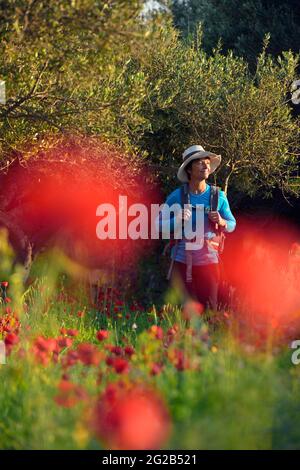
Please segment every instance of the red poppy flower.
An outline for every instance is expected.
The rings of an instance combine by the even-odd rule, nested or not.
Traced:
[[[72,383],[67,380],[61,380],[58,386],[59,393],[54,398],[55,402],[60,406],[67,407],[65,408],[70,408],[77,404],[81,400],[87,399],[87,392],[81,387]]]
[[[68,329],[66,332],[67,335],[73,337],[79,336],[78,335],[79,333],[77,329]]]
[[[127,373],[129,370],[129,365],[127,361],[124,359],[119,357],[114,359],[113,364],[112,364],[116,373]]]
[[[79,358],[78,352],[73,350],[69,350],[66,355],[66,356],[63,357],[62,362],[63,367],[67,368],[72,366],[76,364],[78,362]]]
[[[93,345],[88,343],[83,343],[78,346],[77,350],[78,354],[78,357],[81,362],[86,365],[98,365],[102,359],[104,357],[103,356],[99,350]]]
[[[178,331],[178,326],[176,329],[176,324],[175,326],[168,329],[166,335],[165,341],[164,342],[165,346],[167,346],[168,347],[174,340]]]
[[[182,371],[189,368],[190,366],[189,361],[184,352],[184,351],[177,349],[175,349],[168,354],[170,360],[174,366],[178,371]]]
[[[62,348],[67,348],[72,346],[72,340],[70,338],[64,337],[61,337],[57,338],[57,343],[59,347],[59,348],[64,349]]]
[[[13,346],[18,343],[19,343],[19,337],[14,333],[8,333],[5,337],[4,341],[6,346]]]
[[[114,362],[114,359],[116,359],[112,356],[108,356],[105,361],[108,366],[112,366]]]
[[[118,356],[121,356],[123,352],[122,348],[119,346],[112,346],[111,348],[111,352]]]
[[[2,281],[1,284],[1,286],[7,288],[9,284],[8,281]]]
[[[150,373],[150,375],[155,376],[159,374],[160,373],[161,373],[163,366],[159,364],[155,363],[154,362],[151,366]]]
[[[170,417],[162,399],[154,391],[138,386],[134,386],[130,391],[120,387],[112,387],[106,390],[97,403],[93,420],[95,431],[98,438],[110,449],[129,450],[158,449],[162,447],[168,438],[171,430]]]
[[[204,307],[201,303],[194,301],[190,300],[185,303],[182,313],[183,313],[183,317],[185,320],[189,320],[193,317],[196,316],[200,316],[202,315],[204,311]]]
[[[34,348],[42,352],[52,352],[56,350],[57,346],[56,340],[52,338],[48,338],[48,339],[41,336],[40,336],[35,340],[34,344]]]
[[[154,325],[153,324],[150,328],[150,332],[155,338],[160,340],[163,339],[164,333],[163,334],[163,330],[160,326]]]
[[[57,362],[60,349],[56,339],[52,338],[45,338],[40,336],[35,339],[32,348],[32,350],[38,362],[46,366],[52,359],[55,362]]]
[[[177,333],[178,331],[179,330],[174,327],[172,327],[168,329],[167,332],[167,336],[171,336],[174,337]]]
[[[135,351],[133,347],[131,346],[126,346],[124,349],[125,356],[126,355],[130,357],[135,353]]]
[[[8,333],[12,332],[13,329],[12,326],[8,325],[5,325],[2,330],[3,332],[7,332]]]
[[[130,310],[133,312],[138,311],[138,307],[134,304],[133,303],[130,307]]]
[[[108,339],[109,335],[109,331],[105,330],[99,330],[96,334],[96,336],[99,341],[103,341],[107,339]]]

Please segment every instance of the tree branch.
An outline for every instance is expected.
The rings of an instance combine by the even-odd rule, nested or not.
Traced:
[[[44,64],[35,81],[30,91],[25,96],[21,97],[17,100],[9,107],[2,113],[2,117],[6,117],[13,111],[24,103],[32,98],[37,88],[41,78],[48,64],[48,59]]]

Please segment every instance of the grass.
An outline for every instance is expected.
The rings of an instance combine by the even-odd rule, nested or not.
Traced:
[[[300,444],[300,368],[291,363],[291,350],[284,344],[263,348],[239,341],[234,320],[234,312],[230,312],[230,321],[219,313],[217,326],[212,327],[207,318],[196,315],[185,321],[180,306],[169,304],[143,309],[133,301],[123,304],[121,291],[104,290],[103,301],[98,309],[90,305],[84,283],[71,281],[65,272],[52,270],[36,273],[31,285],[21,292],[20,271],[12,277],[10,271],[10,254],[8,246],[2,241],[2,274],[11,284],[12,302],[1,305],[2,328],[0,335],[5,342],[8,332],[3,331],[3,318],[10,322],[11,330],[19,339],[10,349],[6,365],[0,365],[1,386],[0,391],[0,449],[103,449],[108,443],[95,434],[91,419],[96,401],[101,397],[109,384],[121,383],[127,387],[137,383],[156,391],[170,416],[172,429],[167,438],[161,440],[160,447],[167,449],[298,449]],[[61,333],[61,328],[77,330],[78,334],[72,337],[72,345],[60,348],[59,353],[47,352],[47,361],[43,364],[34,347],[38,338],[67,338],[67,334]],[[99,362],[95,365],[76,360],[73,366],[64,366],[70,350],[76,351],[83,344],[90,344],[100,356]],[[59,387],[62,381],[82,388],[84,392],[71,406],[57,402],[57,396],[66,397]],[[129,367],[117,373],[113,365],[107,363],[107,357],[122,358]],[[99,342],[96,335],[99,330],[109,331],[109,338]],[[122,347],[121,356],[111,351],[114,346]],[[21,325],[17,329],[13,312],[17,312]],[[125,355],[125,346],[133,348],[134,354]]]

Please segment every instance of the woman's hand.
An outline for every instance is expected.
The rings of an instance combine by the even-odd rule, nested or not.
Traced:
[[[210,211],[208,214],[209,219],[214,223],[219,225],[221,227],[226,227],[227,224],[225,219],[223,219],[220,215],[218,211]]]
[[[187,221],[191,218],[192,214],[192,213],[191,209],[187,208],[180,210],[176,217],[176,221],[179,222],[183,220],[183,221]]]

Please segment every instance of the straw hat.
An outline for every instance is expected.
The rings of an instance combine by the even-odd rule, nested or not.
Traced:
[[[221,156],[208,151],[205,151],[203,147],[199,145],[193,145],[185,150],[182,156],[183,158],[183,162],[178,170],[177,175],[178,179],[183,183],[188,182],[188,176],[185,169],[189,162],[199,159],[206,158],[210,158],[210,174],[214,172],[221,162]]]

